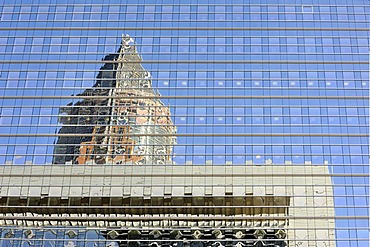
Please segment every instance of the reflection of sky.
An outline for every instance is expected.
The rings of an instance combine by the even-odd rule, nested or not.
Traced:
[[[1,134],[55,134],[60,125],[57,120],[60,106],[66,106],[71,100],[57,97],[75,95],[92,86],[104,56],[117,50],[121,34],[128,34],[135,38],[144,61],[143,66],[153,75],[153,87],[158,89],[165,98],[161,100],[171,107],[172,116],[179,133],[174,160],[179,164],[191,163],[236,164],[262,164],[269,160],[274,164],[329,164],[331,173],[340,174],[368,174],[368,98],[369,93],[368,50],[368,32],[359,30],[367,26],[369,7],[357,6],[353,8],[320,6],[314,5],[313,14],[302,13],[301,5],[278,6],[256,5],[231,6],[227,5],[208,6],[184,5],[196,1],[182,1],[180,6],[143,4],[124,6],[92,5],[82,6],[62,5],[68,1],[60,1],[56,4],[37,6],[21,5],[17,0],[14,7],[8,3],[2,10],[0,28],[24,27],[28,30],[2,30],[0,40],[0,76]],[[0,137],[0,163],[23,164],[27,162],[37,164],[51,163],[55,137],[20,136],[12,138]],[[333,177],[337,216],[355,215],[366,216],[368,177]],[[349,230],[368,226],[367,220],[341,220],[337,219],[337,227],[344,227],[336,234],[340,238],[368,238],[363,230]],[[349,30],[285,30],[278,27],[293,27],[353,28]],[[61,29],[31,29],[34,27],[57,27]],[[196,30],[196,27],[209,27],[211,30]],[[311,21],[331,18],[338,21]],[[30,63],[16,62],[29,60],[36,62]],[[348,242],[343,241],[340,246],[348,246]],[[89,22],[82,22],[83,18],[93,20]],[[72,26],[76,30],[62,29]],[[247,29],[268,27],[273,29]],[[365,0],[356,2],[365,5]],[[93,1],[96,5],[104,1]],[[38,96],[28,98],[22,96]]]
[[[51,227],[41,230],[33,230],[28,233],[26,228],[25,231],[11,231],[10,228],[3,228],[1,235],[0,246],[8,247],[9,246],[15,246],[30,247],[34,246],[53,247],[57,246],[72,247],[81,247],[85,246],[92,247],[105,247],[109,244],[111,244],[111,247],[118,247],[118,243],[114,242],[107,241],[98,230],[82,228],[65,228],[59,227],[57,228]],[[7,235],[11,234],[13,239],[7,240]],[[32,236],[32,238],[27,238],[27,236]],[[23,240],[17,240],[21,238]]]
[[[195,138],[191,136],[179,137],[179,145],[175,148],[177,164],[187,162],[202,163],[206,160],[223,163],[227,161],[239,164],[252,159],[254,163],[262,163],[270,159],[277,164],[289,161],[296,163],[312,162],[317,163],[344,164],[348,162],[362,164],[367,162],[367,139],[368,111],[366,103],[368,73],[365,64],[360,65],[360,71],[351,64],[269,64],[270,71],[265,69],[266,64],[256,63],[226,63],[234,60],[236,55],[230,50],[228,57],[217,59],[226,62],[221,64],[199,63],[159,64],[151,63],[156,45],[144,46],[140,41],[148,40],[160,47],[162,38],[137,38],[138,48],[144,58],[144,67],[153,73],[153,86],[159,90],[162,95],[171,97],[162,99],[167,105],[171,105],[174,120],[180,134],[191,134],[214,133],[227,135],[244,133],[244,136],[229,136],[223,137],[201,136]],[[101,64],[46,64],[39,64],[36,72],[33,64],[28,66],[30,71],[24,71],[13,63],[9,65],[10,72],[5,72],[9,81],[4,81],[6,96],[64,96],[75,95],[94,84],[94,79]],[[72,99],[14,99],[3,99],[2,131],[17,134],[28,133],[53,134],[56,129],[47,127],[51,124],[57,125],[58,105],[66,105]],[[172,43],[170,54],[163,52],[155,55],[158,61],[175,60],[204,61],[203,53],[194,51],[194,58],[183,58],[177,53],[176,46]],[[245,157],[231,157],[233,148],[226,145],[231,143],[244,144]],[[194,152],[193,142],[204,145],[206,156],[201,157],[183,156]],[[118,38],[104,39],[100,42],[115,42],[99,54],[100,59],[106,54],[117,50]],[[249,134],[268,133],[274,134],[287,133],[305,134],[307,136],[250,136]],[[10,147],[4,152],[20,154],[17,157],[27,154],[26,147]],[[45,53],[41,55],[31,54],[29,60],[47,59],[64,60]],[[193,35],[187,42],[197,48],[205,38],[199,39]],[[332,136],[339,133],[363,134],[363,137],[351,138]],[[30,151],[39,154],[49,153],[52,148],[43,146]],[[53,138],[36,138],[36,144],[50,144]],[[9,144],[20,143],[27,144],[30,138],[16,138]],[[25,158],[7,159],[22,164],[30,158]],[[15,127],[13,123],[21,125],[44,125],[44,127]],[[282,152],[274,150],[273,146],[285,144]],[[34,163],[45,163],[44,156],[33,160]],[[25,105],[33,105],[38,108],[20,108]],[[256,150],[251,145],[266,145]],[[328,146],[332,143],[342,144],[347,146]],[[20,117],[12,120],[8,115],[16,115]],[[173,38],[173,42],[180,42],[181,38]],[[324,134],[310,138],[309,134]],[[136,32],[130,31],[131,36],[136,37]],[[66,42],[67,48],[75,43]],[[214,52],[207,55],[213,59]],[[206,47],[213,47],[212,43],[208,43]],[[206,42],[211,42],[213,38],[208,38]],[[90,52],[98,52],[96,47]],[[215,143],[222,146],[211,147]],[[84,60],[90,57],[81,55]],[[265,56],[272,56],[267,51]],[[45,162],[51,161],[49,156]],[[221,154],[215,157],[211,154]],[[236,45],[231,42],[230,47]],[[342,72],[343,68],[349,71]]]

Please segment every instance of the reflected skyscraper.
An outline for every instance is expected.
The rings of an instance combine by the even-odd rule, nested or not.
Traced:
[[[176,144],[176,128],[172,122],[170,109],[161,102],[159,91],[155,92],[152,86],[150,73],[144,69],[140,63],[142,60],[136,49],[133,39],[127,35],[122,37],[121,45],[117,53],[106,56],[104,61],[108,62],[100,69],[96,83],[92,89],[88,89],[78,95],[84,99],[61,109],[60,121],[65,125],[59,131],[60,136],[55,147],[53,163],[58,164],[70,163],[75,164],[134,164],[138,165],[151,164],[163,165],[171,163],[173,145]]]

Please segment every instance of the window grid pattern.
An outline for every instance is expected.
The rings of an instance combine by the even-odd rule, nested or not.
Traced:
[[[61,123],[66,114],[61,112],[61,108],[79,109],[78,102],[97,99],[96,95],[82,95],[87,91],[94,89],[98,80],[105,90],[114,90],[109,77],[96,78],[105,65],[104,73],[115,73],[116,69],[108,67],[118,62],[110,59],[103,60],[107,56],[117,56],[123,33],[134,38],[137,52],[143,58],[138,63],[149,73],[154,94],[145,97],[163,102],[156,107],[176,126],[176,142],[164,144],[167,160],[177,165],[292,166],[327,166],[332,177],[336,246],[367,246],[369,242],[368,224],[369,188],[369,29],[370,11],[369,2],[364,0],[322,1],[258,1],[252,4],[236,1],[231,5],[223,1],[215,3],[194,0],[176,1],[171,4],[138,1],[125,4],[114,1],[55,1],[41,0],[33,5],[21,0],[10,3],[0,1],[0,164],[6,166],[35,165],[52,165],[61,154],[55,151],[64,146],[57,141],[61,138],[60,130],[65,127],[74,128],[81,126],[81,122]],[[4,227],[0,241],[3,247],[9,244],[6,234],[14,235],[14,246],[31,244],[19,239],[27,228],[13,232]],[[98,232],[92,238],[103,238],[101,246],[106,246],[102,233]],[[80,144],[70,143],[71,150],[80,149]],[[137,118],[141,116],[136,110],[127,117]],[[109,110],[111,106],[99,106],[100,111]],[[157,117],[158,111],[151,111],[152,117]],[[97,143],[89,143],[93,148],[101,146]],[[143,146],[154,148],[155,144],[148,143]],[[127,160],[130,153],[120,153]],[[159,122],[147,126],[167,125]],[[83,123],[86,128],[97,125]],[[121,95],[109,95],[112,100]],[[90,157],[98,157],[99,153],[92,153]],[[88,116],[99,118],[99,113]],[[107,148],[115,145],[108,142]]]

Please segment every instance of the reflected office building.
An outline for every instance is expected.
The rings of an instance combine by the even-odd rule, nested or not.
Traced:
[[[97,81],[93,88],[86,90],[78,96],[84,99],[61,109],[60,122],[64,125],[59,132],[60,136],[55,146],[53,164],[133,164],[137,165],[150,164],[170,164],[173,146],[176,142],[176,128],[171,120],[169,107],[165,106],[159,98],[160,94],[152,89],[151,74],[144,69],[140,63],[142,59],[137,52],[132,38],[125,36],[122,40],[121,46],[116,54],[112,54],[105,57],[106,64],[101,68],[97,77]]]

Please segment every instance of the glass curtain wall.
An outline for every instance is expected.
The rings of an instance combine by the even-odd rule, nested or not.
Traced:
[[[368,0],[300,0],[223,1],[176,0],[172,1],[64,0],[0,1],[0,166],[60,165],[73,159],[55,162],[55,155],[63,146],[60,141],[63,125],[60,119],[67,116],[60,109],[78,105],[83,99],[83,92],[94,89],[104,66],[107,71],[114,71],[106,56],[111,54],[111,61],[117,59],[123,35],[129,35],[141,59],[141,68],[151,74],[150,81],[153,93],[159,100],[156,104],[166,107],[166,122],[174,125],[168,133],[178,139],[167,142],[166,160],[177,166],[191,165],[298,166],[327,166],[330,171],[334,194],[336,246],[364,247],[369,245],[369,137],[369,31],[370,9]],[[1,237],[2,246],[12,246],[6,236],[10,232],[4,227]],[[107,91],[115,87],[115,82],[104,85]],[[14,246],[29,246],[22,242],[13,242]],[[75,155],[75,149],[71,148],[66,155]],[[61,244],[68,237],[61,234]],[[82,238],[90,239],[87,232]],[[73,127],[77,122],[68,122]]]

